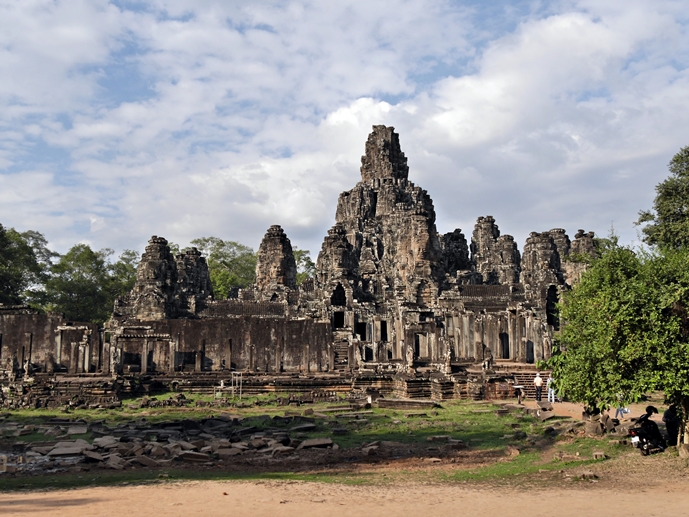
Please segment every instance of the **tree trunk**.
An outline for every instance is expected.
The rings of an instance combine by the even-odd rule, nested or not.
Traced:
[[[680,428],[680,433],[678,441],[678,445],[683,444],[689,445],[689,396],[683,396],[680,403],[682,407],[681,423]]]

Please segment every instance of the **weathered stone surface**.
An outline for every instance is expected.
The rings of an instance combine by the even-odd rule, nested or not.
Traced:
[[[48,377],[37,376],[37,384],[26,384],[4,403],[6,408],[73,405],[106,408],[121,405],[118,394],[131,388],[143,394],[143,384],[121,382],[121,375],[166,374],[156,377],[174,391],[195,384],[208,388],[205,376],[185,374],[215,371],[227,384],[231,372],[244,372],[258,390],[257,374],[275,375],[292,392],[311,392],[312,380],[294,381],[281,373],[298,374],[301,379],[335,370],[368,383],[369,374],[386,375],[393,397],[406,399],[499,398],[492,373],[495,360],[506,359],[532,363],[550,356],[553,330],[557,328],[556,306],[561,290],[575,281],[587,265],[579,258],[596,254],[592,232],[579,231],[572,242],[561,228],[531,234],[521,255],[512,236],[502,235],[493,216],[478,217],[469,246],[460,228],[443,234],[437,231],[434,205],[427,192],[409,180],[409,165],[393,127],[374,126],[367,140],[358,183],[338,197],[334,226],[327,233],[318,256],[315,277],[296,286],[296,266],[290,241],[280,226],[270,226],[259,248],[255,286],[233,289],[228,300],[214,300],[207,264],[197,249],[191,248],[173,257],[167,240],[152,236],[138,266],[135,287],[117,301],[104,333],[96,325],[73,323],[55,315],[41,314],[26,306],[0,306],[0,332],[3,336],[3,357],[10,361],[0,367],[0,375],[10,383],[35,370],[56,375],[58,385],[64,374],[103,373],[46,390]],[[140,407],[183,406],[184,398],[158,400],[145,398]],[[25,356],[27,335],[31,335],[32,360],[21,366],[16,358]],[[472,362],[488,374],[475,380],[465,366]],[[197,403],[204,406],[227,406],[227,396]],[[426,380],[417,375],[419,366],[433,374]],[[229,395],[228,384],[217,386],[219,395]],[[145,432],[128,438],[147,439]],[[349,384],[342,376],[333,384]],[[63,427],[83,425],[67,421]],[[270,379],[262,385],[277,387]]]
[[[273,225],[267,231],[259,247],[256,269],[256,285],[259,291],[265,293],[283,288],[295,289],[297,269],[291,243],[284,231],[279,225]],[[279,296],[274,293],[275,299]]]
[[[189,462],[206,462],[211,460],[211,457],[207,454],[189,451],[182,451],[176,458],[176,459]]]
[[[516,243],[511,235],[501,235],[495,220],[492,216],[478,217],[473,233],[471,246],[472,258],[477,271],[481,276],[484,284],[514,284],[519,282],[519,275],[521,258]]]
[[[238,448],[226,448],[222,449],[218,449],[216,453],[221,459],[225,459],[234,456],[240,455],[242,454],[242,450]]]
[[[313,448],[321,448],[328,447],[333,445],[332,439],[328,438],[314,438],[312,439],[308,439],[301,442],[297,449]]]

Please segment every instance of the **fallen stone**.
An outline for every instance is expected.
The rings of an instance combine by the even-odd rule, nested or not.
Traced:
[[[377,454],[378,446],[368,446],[370,447],[366,447],[362,448],[362,452],[364,456],[372,456]]]
[[[261,438],[257,438],[250,440],[248,443],[249,448],[258,449],[264,448],[268,445],[267,441]]]
[[[93,440],[93,445],[94,445],[98,447],[104,448],[110,445],[114,445],[118,443],[118,441],[115,437],[108,435],[109,436],[104,436],[97,438]]]
[[[85,449],[80,446],[71,445],[73,446],[54,447],[48,454],[49,457],[74,456],[81,455]]]
[[[603,430],[599,421],[593,421],[591,422],[586,422],[585,427],[585,434],[592,436],[599,436],[603,434]]]
[[[426,440],[430,442],[439,441],[443,441],[448,442],[451,440],[451,436],[447,435],[437,435],[433,436],[429,436]]]
[[[286,446],[276,446],[272,451],[272,456],[283,455],[289,454],[295,450],[294,448]]]
[[[160,465],[158,461],[149,457],[145,456],[140,456],[134,457],[132,461],[138,462],[140,464],[146,467],[157,467]]]
[[[547,411],[552,411],[553,409],[553,407],[551,403],[550,402],[538,401],[537,402],[537,406],[541,409]]]
[[[407,445],[403,443],[402,442],[388,441],[382,441],[381,440],[380,445],[384,447],[395,448],[404,447]]]
[[[608,458],[607,454],[601,451],[595,451],[592,453],[594,461],[595,460],[603,460]]]
[[[223,449],[218,449],[216,453],[220,459],[225,459],[234,456],[241,455],[243,451],[237,448],[225,448]]]
[[[440,458],[435,457],[432,457],[428,458],[424,458],[424,461],[427,462],[434,463],[438,463],[442,462],[442,459]]]
[[[73,427],[69,427],[67,431],[68,436],[69,435],[78,435],[85,434],[89,431],[87,426],[75,426]]]
[[[150,457],[161,458],[167,457],[168,454],[166,450],[162,447],[157,445],[153,445],[149,452]]]
[[[538,415],[537,415],[540,421],[542,422],[554,417],[555,417],[555,415],[554,411],[539,410]]]
[[[92,461],[99,462],[104,461],[104,456],[96,452],[90,451],[83,451],[83,455],[87,460]]]
[[[519,448],[509,445],[505,447],[505,452],[506,456],[515,457],[520,455],[520,451]]]
[[[309,439],[302,441],[296,449],[315,448],[323,448],[328,447],[333,445],[332,439],[328,438],[312,438],[314,439]]]
[[[290,430],[292,432],[307,432],[312,431],[316,429],[316,425],[312,423],[307,423],[291,427]]]
[[[182,461],[193,462],[206,462],[211,460],[210,456],[206,454],[190,451],[183,451],[175,458]]]
[[[449,440],[448,445],[448,447],[452,450],[463,450],[468,448],[467,444],[461,440]]]
[[[585,471],[583,472],[579,475],[580,479],[597,479],[598,477],[594,472],[589,470],[590,471]]]

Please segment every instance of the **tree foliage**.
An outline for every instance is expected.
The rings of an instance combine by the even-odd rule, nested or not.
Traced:
[[[297,267],[297,285],[301,285],[303,281],[315,275],[316,268],[315,264],[311,258],[309,250],[304,250],[294,247],[293,252]]]
[[[12,228],[6,230],[0,223],[0,303],[13,304],[24,303],[27,299],[27,291],[42,283],[51,260],[55,254],[47,249],[45,239],[42,234],[32,231],[20,233]]]
[[[107,248],[96,252],[86,244],[76,244],[64,255],[60,256],[59,261],[50,268],[50,273],[45,283],[43,294],[45,308],[51,310],[64,313],[68,319],[102,323],[110,317],[115,299],[129,291],[133,287],[136,277],[136,265],[139,259],[139,253],[126,249],[115,263],[111,263],[109,259],[113,251]]]
[[[644,225],[642,230],[646,244],[676,249],[689,246],[689,146],[683,148],[674,156],[669,164],[670,176],[665,180],[656,186],[656,195],[654,202],[653,210],[640,211],[637,225]]]
[[[207,259],[211,281],[216,299],[223,299],[227,297],[232,287],[244,288],[254,283],[257,258],[256,253],[249,247],[234,241],[225,241],[216,237],[202,237],[191,241],[192,245],[198,248]]]
[[[635,251],[630,248],[616,245],[610,249],[585,272],[580,283],[564,295],[560,314],[565,323],[560,333],[558,347],[549,362],[559,390],[573,400],[583,402],[591,407],[606,407],[617,402],[618,394],[622,394],[627,401],[638,401],[645,392],[662,389],[670,401],[678,403],[686,416],[689,412],[689,265],[689,250]]]

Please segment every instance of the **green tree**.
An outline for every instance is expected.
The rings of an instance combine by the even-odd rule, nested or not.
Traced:
[[[51,268],[51,274],[45,284],[45,289],[48,309],[64,313],[68,319],[101,323],[108,319],[112,310],[112,304],[114,297],[112,290],[112,281],[109,269],[108,257],[112,254],[112,250],[106,249],[95,252],[86,244],[76,244]]]
[[[191,244],[201,251],[207,258],[212,286],[216,299],[223,299],[227,297],[232,287],[244,288],[254,283],[257,258],[256,253],[249,247],[234,241],[225,241],[216,237],[202,237],[191,241]]]
[[[133,250],[124,250],[121,254],[116,262],[109,266],[110,274],[110,291],[114,297],[123,295],[132,290],[136,281],[137,266],[140,260],[140,254]]]
[[[34,288],[43,281],[45,272],[52,255],[45,246],[45,240],[42,235],[37,232],[26,232],[22,234],[11,228],[6,230],[0,223],[0,303],[7,304],[16,304],[24,302],[27,298],[27,292],[30,288]],[[39,254],[45,250],[45,255]]]
[[[689,250],[673,250],[662,252],[635,251],[617,244],[596,261],[582,277],[581,282],[563,296],[560,314],[565,323],[558,337],[558,345],[548,364],[558,382],[558,389],[571,399],[595,408],[616,404],[619,392],[629,401],[638,401],[645,392],[662,389],[670,401],[676,402],[682,409],[685,420],[689,412],[689,285]],[[689,440],[689,434],[685,430],[685,440]]]
[[[297,285],[301,285],[305,279],[315,276],[316,267],[310,256],[310,250],[304,250],[294,247],[293,249],[293,253],[297,267]]]
[[[677,249],[689,246],[689,146],[683,148],[674,156],[669,164],[670,177],[656,186],[656,193],[653,210],[639,212],[638,225],[644,225],[642,230],[646,244]]]

